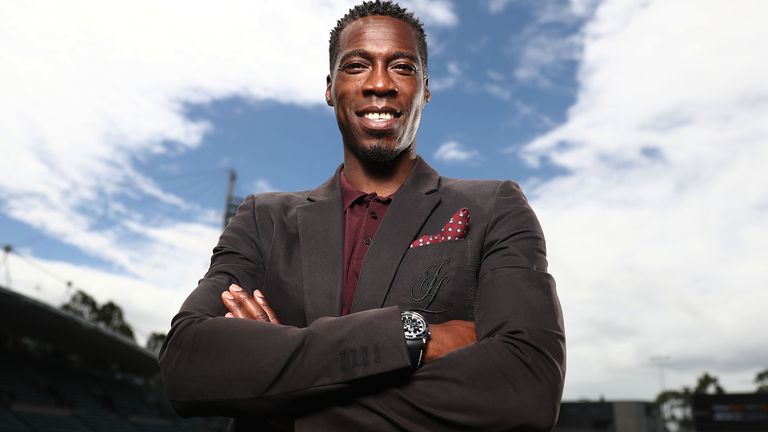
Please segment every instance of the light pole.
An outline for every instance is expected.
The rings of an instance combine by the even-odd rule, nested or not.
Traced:
[[[12,289],[11,284],[11,278],[8,259],[8,255],[13,252],[13,248],[9,243],[3,246],[4,257],[3,255],[3,263],[5,268],[6,284],[8,289]]]
[[[666,364],[671,360],[671,356],[667,355],[663,355],[661,356],[653,356],[650,360],[655,364],[656,364],[659,370],[660,390],[662,392],[664,392],[666,387],[665,382],[665,378],[664,369]]]

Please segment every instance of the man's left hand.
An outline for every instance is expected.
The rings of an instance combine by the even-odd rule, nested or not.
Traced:
[[[280,323],[275,313],[269,305],[263,295],[259,290],[255,290],[253,296],[236,284],[231,284],[228,291],[222,292],[221,297],[222,302],[229,311],[225,316],[228,318],[238,318],[249,319],[277,324],[281,324]]]

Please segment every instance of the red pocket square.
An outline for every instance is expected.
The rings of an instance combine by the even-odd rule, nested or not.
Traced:
[[[410,248],[424,246],[448,241],[464,239],[469,226],[469,210],[466,208],[461,208],[454,214],[441,230],[439,233],[431,235],[425,235],[415,240],[411,243]]]

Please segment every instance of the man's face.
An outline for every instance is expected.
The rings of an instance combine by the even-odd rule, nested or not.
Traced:
[[[332,75],[327,78],[326,102],[334,108],[345,147],[366,162],[390,162],[404,150],[414,145],[423,107],[429,97],[426,77],[420,60],[415,32],[408,23],[386,16],[370,16],[353,21],[342,32],[339,39],[339,53]]]

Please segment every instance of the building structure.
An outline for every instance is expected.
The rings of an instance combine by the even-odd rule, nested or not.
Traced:
[[[638,401],[566,402],[561,403],[560,414],[554,432],[663,432],[664,430],[660,415],[656,404],[652,402]]]

